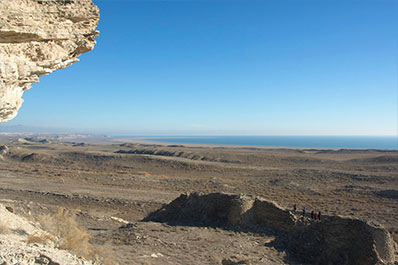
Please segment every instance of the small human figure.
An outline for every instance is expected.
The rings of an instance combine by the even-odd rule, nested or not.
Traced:
[[[304,207],[302,212],[302,216],[305,217],[306,211],[305,207]]]
[[[296,208],[297,210],[296,205],[297,204],[294,204],[293,209],[294,215],[296,212]]]
[[[314,213],[314,219],[317,220],[317,213]]]
[[[321,220],[321,211],[319,211],[318,216],[318,220]]]
[[[314,211],[311,211],[311,219],[314,219]]]

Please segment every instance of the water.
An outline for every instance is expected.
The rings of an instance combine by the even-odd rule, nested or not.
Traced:
[[[149,137],[144,140],[173,143],[190,144],[205,144],[228,145],[261,146],[288,147],[322,148],[343,148],[366,149],[398,149],[398,137],[394,136],[202,136],[188,136],[186,137]]]

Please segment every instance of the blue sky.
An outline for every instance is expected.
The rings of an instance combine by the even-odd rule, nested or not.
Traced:
[[[140,135],[146,134],[175,135],[391,135],[397,135],[398,63],[398,1],[370,1],[310,1],[266,0],[136,1],[97,1],[101,14],[99,26],[100,33],[94,50],[80,57],[80,62],[41,78],[40,82],[24,94],[25,101],[17,117],[5,126],[23,125],[68,131]]]

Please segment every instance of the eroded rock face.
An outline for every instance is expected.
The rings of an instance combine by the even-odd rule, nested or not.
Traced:
[[[343,265],[358,264],[365,265],[388,264],[394,264],[396,259],[394,255],[395,245],[391,235],[382,227],[365,221],[337,216],[330,216],[322,215],[322,220],[313,220],[307,217],[296,216],[291,212],[278,206],[273,202],[249,196],[218,193],[206,194],[192,193],[182,195],[169,204],[150,214],[144,221],[166,222],[173,225],[185,225],[208,226],[228,228],[241,228],[245,231],[257,231],[274,234],[276,238],[275,246],[287,251],[291,259],[308,264],[339,264]]]
[[[389,233],[382,227],[359,220],[351,218],[345,218],[337,216],[328,216],[321,222],[314,222],[306,226],[298,226],[294,233],[289,234],[287,242],[287,248],[296,260],[313,264],[340,264],[344,265],[355,264],[393,264],[394,258],[394,243]]]
[[[22,96],[23,92],[31,87],[31,83],[38,82],[40,76],[48,74],[56,70],[64,68],[78,61],[77,57],[81,54],[92,50],[95,44],[94,38],[98,35],[96,28],[99,18],[99,9],[89,0],[0,0],[0,123],[14,118],[23,101]]]
[[[261,227],[266,228],[273,232],[289,232],[295,229],[297,218],[287,210],[283,209],[273,202],[262,199],[249,196],[241,195],[218,193],[205,194],[195,193],[183,194],[168,205],[149,215],[145,220],[163,222],[167,222],[173,224],[189,224],[199,226],[237,226],[248,229],[252,228]]]

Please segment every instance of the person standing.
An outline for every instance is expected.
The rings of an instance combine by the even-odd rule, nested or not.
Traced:
[[[314,219],[314,211],[311,211],[311,219]]]
[[[318,220],[321,220],[321,211],[319,211],[318,216]]]

